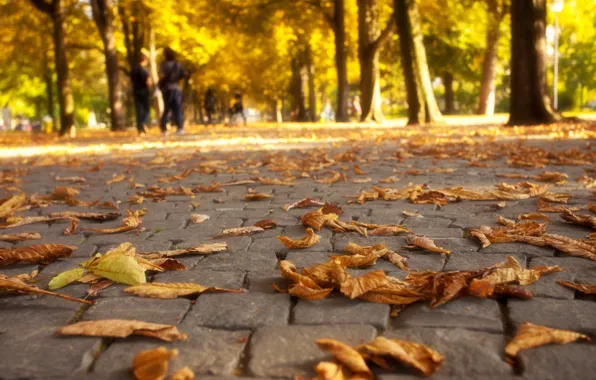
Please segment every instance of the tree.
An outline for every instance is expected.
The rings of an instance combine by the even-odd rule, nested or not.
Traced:
[[[406,86],[408,109],[408,124],[416,124],[438,122],[443,120],[433,92],[420,25],[420,20],[415,0],[395,0],[395,10],[397,27],[400,41],[401,58]]]
[[[379,62],[379,51],[383,44],[389,36],[394,25],[392,21],[393,17],[390,18],[385,28],[381,30],[379,18],[379,6],[377,0],[358,0],[358,34],[359,48],[358,52],[361,76],[360,81],[360,88],[362,112],[361,121],[371,121],[382,122],[383,118],[381,107],[382,102],[381,97]]]
[[[507,12],[507,7],[504,0],[486,0],[487,6],[487,13],[488,21],[486,37],[486,47],[483,60],[482,79],[479,97],[478,108],[477,113],[490,116],[494,115],[495,101],[495,82],[497,63],[498,44],[500,35],[500,25],[503,18]]]
[[[545,36],[546,14],[546,0],[514,0],[511,6],[511,45],[510,114],[509,125],[521,125],[550,123],[560,120],[560,116],[553,112],[547,92],[546,77],[546,40]]]
[[[58,97],[60,109],[60,130],[59,135],[63,136],[70,133],[74,124],[74,109],[75,105],[71,87],[70,72],[66,54],[65,21],[65,0],[51,0],[51,3],[44,0],[29,0],[36,8],[50,17],[53,25],[53,35],[54,51],[55,67],[57,75]]]
[[[93,18],[100,34],[104,49],[106,72],[108,84],[111,125],[111,130],[120,130],[124,128],[124,110],[121,93],[120,78],[120,69],[116,44],[114,23],[115,7],[114,0],[91,0]]]

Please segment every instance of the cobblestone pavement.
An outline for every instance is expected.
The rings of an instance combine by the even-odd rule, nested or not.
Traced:
[[[315,338],[334,338],[350,344],[362,343],[378,335],[403,338],[427,344],[447,357],[434,379],[596,379],[596,345],[578,343],[562,346],[548,346],[526,351],[515,369],[504,360],[504,346],[524,321],[596,335],[596,301],[555,283],[562,279],[586,283],[596,283],[596,262],[568,256],[554,249],[519,243],[494,244],[485,249],[466,234],[466,228],[495,224],[497,214],[512,218],[523,212],[537,212],[536,198],[507,202],[507,207],[494,211],[495,201],[462,201],[443,206],[379,200],[359,204],[347,203],[348,197],[379,184],[378,180],[396,175],[399,181],[381,187],[402,188],[410,184],[428,184],[432,189],[461,186],[472,189],[491,188],[503,181],[511,183],[522,181],[496,177],[497,173],[539,174],[545,171],[561,171],[569,176],[568,183],[553,187],[553,191],[573,194],[570,205],[584,206],[594,199],[586,185],[575,180],[594,167],[594,162],[553,165],[551,160],[541,168],[517,168],[507,163],[514,155],[515,140],[504,143],[487,139],[474,147],[477,156],[452,154],[455,150],[421,150],[416,142],[380,141],[277,152],[263,151],[210,152],[183,156],[169,149],[141,159],[118,154],[77,160],[44,163],[44,158],[4,161],[2,169],[26,168],[27,172],[16,185],[27,194],[50,194],[58,184],[54,177],[86,176],[79,199],[119,200],[121,212],[128,207],[128,198],[143,189],[132,189],[128,180],[110,185],[104,183],[122,172],[139,184],[154,185],[158,177],[176,175],[188,168],[220,168],[213,174],[194,172],[184,179],[158,185],[193,187],[260,177],[282,178],[284,165],[296,178],[293,186],[251,184],[225,187],[222,193],[196,193],[194,200],[181,194],[156,203],[149,199],[131,209],[147,208],[141,233],[62,235],[69,223],[32,224],[3,231],[7,232],[40,232],[43,240],[20,242],[16,246],[57,242],[78,247],[72,258],[59,260],[40,269],[38,286],[45,287],[52,276],[120,243],[132,242],[139,252],[189,247],[209,242],[225,228],[249,226],[264,218],[277,220],[279,227],[255,235],[224,238],[231,248],[226,252],[205,256],[185,256],[180,259],[189,270],[155,274],[150,280],[164,282],[193,282],[208,286],[248,289],[242,294],[203,294],[195,300],[183,298],[167,300],[136,297],[122,291],[124,285],[114,285],[95,297],[96,304],[90,307],[47,296],[7,296],[0,298],[0,379],[131,379],[131,362],[136,352],[165,343],[147,338],[108,339],[56,336],[56,329],[72,322],[116,318],[178,325],[190,339],[165,345],[181,351],[169,369],[190,366],[200,379],[273,379],[314,375],[313,366],[327,357],[314,343]],[[272,283],[284,286],[277,263],[285,257],[301,268],[326,261],[332,252],[341,252],[348,241],[368,245],[383,243],[407,257],[411,270],[469,270],[495,264],[512,254],[528,267],[558,264],[566,270],[544,277],[529,287],[537,296],[529,300],[497,300],[463,297],[433,310],[423,303],[414,304],[392,319],[389,306],[350,299],[338,295],[321,301],[299,300],[273,290]],[[320,242],[307,250],[288,250],[275,238],[283,234],[295,238],[305,235],[299,217],[315,208],[284,211],[282,206],[309,197],[339,204],[344,210],[343,220],[401,224],[451,250],[451,255],[404,250],[405,236],[361,236],[354,233],[335,233],[322,229]],[[527,140],[522,146],[544,148],[556,152],[594,152],[595,144],[586,139],[540,140]],[[326,177],[329,170],[345,171],[348,181],[325,185],[299,176],[301,172],[289,164],[316,159],[325,164],[321,171],[308,173],[314,177]],[[580,239],[594,231],[564,222],[551,213],[547,231]],[[29,217],[63,210],[91,211],[87,208],[58,204],[18,213]],[[416,378],[407,367],[391,372],[374,369],[379,380],[402,380]],[[401,279],[407,274],[384,260],[370,268],[351,271],[360,274],[380,268]],[[0,268],[8,276],[34,271],[36,265],[14,265]],[[243,198],[249,189],[273,195],[271,199],[247,203]],[[58,291],[84,298],[88,285],[73,284]],[[189,224],[191,213],[207,214],[211,218],[202,224]],[[106,165],[98,172],[87,172],[90,165],[101,159]],[[419,211],[425,218],[406,218],[402,211]],[[100,224],[101,228],[119,226],[121,219]],[[351,168],[355,163],[368,174],[355,175]],[[453,173],[435,173],[434,168],[454,168]],[[97,227],[98,223],[83,221],[81,227]],[[353,179],[371,178],[369,183],[353,183]],[[0,243],[4,249],[13,246],[8,243]],[[190,202],[201,202],[195,210]]]

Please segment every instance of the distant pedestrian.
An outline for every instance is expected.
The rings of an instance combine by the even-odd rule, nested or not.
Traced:
[[[150,74],[147,68],[148,59],[145,55],[141,55],[138,63],[131,71],[131,77],[136,113],[136,123],[138,132],[141,136],[146,135],[147,131],[146,127],[149,123],[150,103]]]
[[[176,60],[176,53],[169,47],[165,47],[164,52],[165,60],[161,63],[159,71],[160,80],[158,84],[163,96],[164,104],[164,108],[160,123],[160,127],[163,134],[167,136],[167,128],[168,116],[171,111],[177,127],[177,134],[183,134],[183,117],[182,92],[179,81],[189,76],[180,62]]]
[[[356,117],[357,121],[361,121],[360,120],[362,114],[362,110],[359,96],[355,96],[352,103],[352,112],[355,117]]]
[[[238,92],[234,95],[235,102],[234,100],[234,103],[230,109],[230,119],[229,124],[234,126],[236,118],[239,116],[243,119],[244,126],[248,125],[247,124],[247,120],[244,111],[242,99],[242,94]]]
[[[206,114],[207,116],[207,124],[211,124],[215,121],[213,121],[213,116],[216,112],[216,100],[214,92],[212,88],[209,88],[206,92],[204,101]]]

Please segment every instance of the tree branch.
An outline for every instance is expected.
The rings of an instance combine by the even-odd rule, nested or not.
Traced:
[[[54,7],[53,2],[49,3],[44,0],[30,0],[31,4],[40,11],[47,14],[51,15],[53,13]]]
[[[371,48],[375,51],[379,49],[388,39],[392,34],[395,24],[395,13],[392,13],[386,26],[382,31],[378,38],[371,44]]]

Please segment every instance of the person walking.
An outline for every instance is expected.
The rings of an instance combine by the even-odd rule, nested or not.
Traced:
[[[179,81],[187,77],[188,74],[180,62],[176,58],[176,54],[174,50],[167,46],[164,50],[164,56],[165,60],[161,63],[159,70],[159,81],[158,85],[163,95],[164,104],[164,108],[160,123],[160,127],[163,135],[167,137],[168,133],[167,128],[168,116],[171,112],[177,127],[176,135],[183,135],[183,115],[182,92]]]
[[[131,70],[131,77],[136,113],[136,123],[138,132],[141,137],[147,134],[147,126],[149,121],[150,105],[150,74],[147,68],[148,59],[145,55],[141,55],[138,64]]]
[[[235,125],[237,116],[240,116],[243,120],[243,125],[246,126],[247,124],[247,119],[244,113],[244,109],[242,99],[242,95],[240,92],[236,92],[234,96],[235,100],[232,106],[229,111],[230,115],[229,126]]]
[[[213,89],[209,88],[206,92],[205,97],[204,104],[205,102],[205,109],[207,117],[207,124],[212,124],[213,122],[213,116],[212,116],[216,111],[216,100]]]

